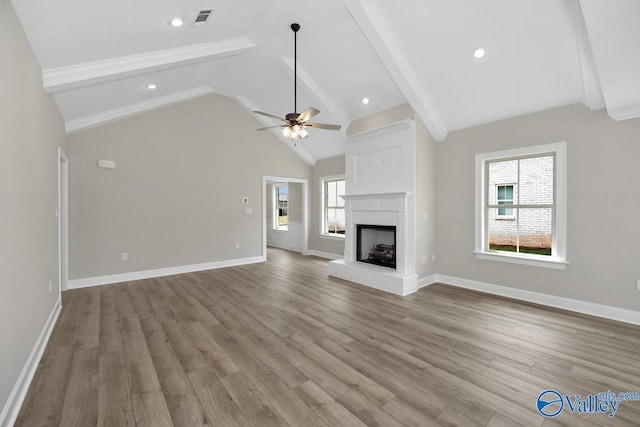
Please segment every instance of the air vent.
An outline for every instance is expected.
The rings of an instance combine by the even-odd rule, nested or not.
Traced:
[[[195,26],[200,26],[205,25],[209,17],[213,11],[213,9],[207,9],[205,10],[200,10],[193,24]]]

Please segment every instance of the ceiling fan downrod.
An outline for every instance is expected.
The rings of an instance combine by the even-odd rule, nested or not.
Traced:
[[[292,23],[291,28],[294,33],[294,112],[297,116],[297,33],[301,26],[297,23]]]

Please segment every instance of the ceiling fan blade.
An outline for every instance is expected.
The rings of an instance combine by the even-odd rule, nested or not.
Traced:
[[[330,124],[318,123],[305,123],[305,126],[315,128],[331,130],[339,130],[341,129],[341,125]]]
[[[257,129],[258,131],[271,129],[276,128],[280,128],[289,126],[287,125],[276,125],[274,126],[270,126]]]
[[[254,111],[252,112],[258,114],[272,118],[274,118],[278,120],[285,121],[283,118],[267,113],[259,111]]]
[[[310,107],[299,115],[296,120],[299,123],[303,123],[305,122],[314,116],[320,113],[320,111],[312,107]]]

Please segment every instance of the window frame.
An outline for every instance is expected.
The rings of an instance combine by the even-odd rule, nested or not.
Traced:
[[[338,208],[331,208],[327,206],[327,194],[328,194],[326,185],[331,182],[345,181],[345,188],[346,186],[346,175],[333,175],[333,176],[320,177],[320,228],[319,232],[320,236],[327,238],[343,240],[345,239],[346,229],[345,234],[333,233],[327,232],[327,213],[328,209],[340,209]],[[341,207],[345,212],[346,217],[346,207]]]
[[[564,269],[568,263],[566,256],[566,237],[567,233],[566,210],[566,141],[548,144],[477,154],[475,166],[475,179],[476,183],[475,194],[475,254],[478,259],[506,262],[550,268]],[[498,204],[492,205],[488,199],[489,174],[487,165],[494,162],[515,159],[539,157],[552,154],[555,158],[554,163],[554,197],[552,206],[552,256],[498,251],[489,249],[488,234],[488,213],[490,208],[495,208]],[[508,205],[515,209],[528,207],[519,205]]]
[[[288,183],[275,183],[272,185],[273,189],[273,230],[282,231],[288,231],[288,219],[287,221],[287,225],[280,226],[279,221],[279,202],[278,198],[279,194],[279,188],[286,187],[287,189],[287,217],[289,206],[288,204],[289,200]]]

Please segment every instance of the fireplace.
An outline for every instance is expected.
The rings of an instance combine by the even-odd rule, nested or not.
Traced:
[[[394,269],[396,269],[396,226],[373,225],[357,224],[357,234],[356,261],[377,265]]]

